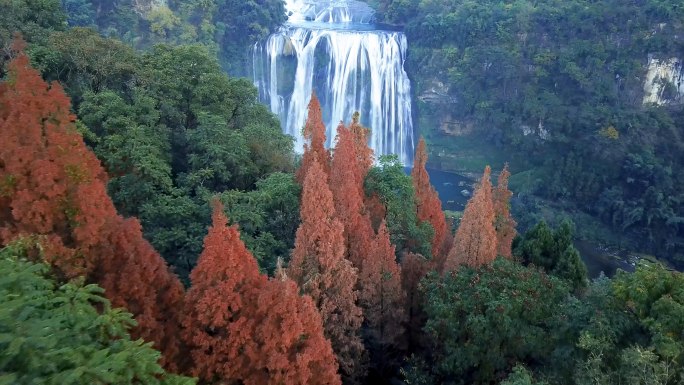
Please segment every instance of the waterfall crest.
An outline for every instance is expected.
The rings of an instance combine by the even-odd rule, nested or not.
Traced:
[[[361,115],[361,123],[372,130],[369,146],[379,155],[395,153],[404,164],[410,164],[413,154],[414,144],[411,108],[410,82],[403,66],[406,55],[407,43],[405,35],[400,32],[375,30],[372,25],[350,22],[358,15],[356,2],[326,2],[327,8],[310,1],[288,0],[288,12],[296,16],[296,20],[311,12],[319,22],[297,22],[284,25],[266,40],[255,45],[253,51],[253,69],[254,83],[258,87],[261,101],[270,106],[271,111],[280,116],[284,132],[295,137],[297,151],[302,152],[304,143],[301,133],[307,114],[307,106],[314,88],[321,104],[327,129],[328,146],[332,145],[340,121],[349,122],[353,113],[358,110]],[[368,12],[361,12],[362,18],[370,19]],[[327,18],[335,19],[331,23]]]

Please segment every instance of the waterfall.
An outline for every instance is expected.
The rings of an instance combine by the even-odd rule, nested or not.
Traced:
[[[332,146],[340,120],[349,123],[353,112],[360,111],[361,123],[371,129],[369,145],[377,155],[396,154],[405,165],[411,163],[414,147],[411,107],[410,82],[403,66],[406,55],[407,43],[405,35],[401,32],[377,30],[371,24],[362,22],[372,20],[372,13],[366,12],[364,3],[352,2],[305,2],[301,0],[289,0],[287,4],[291,22],[281,27],[265,41],[257,43],[253,50],[254,82],[259,90],[260,100],[270,106],[271,111],[280,116],[284,132],[296,138],[296,150],[302,152],[304,143],[301,133],[307,115],[307,107],[314,88],[321,104],[327,129],[328,146]]]

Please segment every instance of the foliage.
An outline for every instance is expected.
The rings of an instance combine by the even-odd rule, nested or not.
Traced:
[[[330,186],[335,207],[335,214],[344,226],[344,232],[346,257],[361,271],[366,260],[370,258],[369,251],[371,247],[372,238],[375,234],[371,224],[371,220],[363,200],[365,196],[363,185],[365,173],[360,160],[360,156],[355,145],[354,135],[350,129],[341,123],[337,130],[337,135],[331,163],[330,176]]]
[[[475,268],[493,262],[497,254],[497,235],[494,226],[495,214],[490,177],[491,169],[487,166],[484,174],[474,190],[473,197],[468,201],[460,224],[455,235],[454,246],[450,252],[445,263],[444,272],[457,271],[462,264]]]
[[[507,258],[511,258],[512,254],[512,243],[517,233],[514,227],[518,224],[511,218],[510,209],[510,199],[513,194],[508,188],[508,177],[510,176],[507,163],[499,176],[497,186],[492,189],[493,202],[495,214],[494,226],[497,233],[497,253]]]
[[[35,247],[34,240],[24,239],[12,243],[0,251],[0,269],[3,273],[0,282],[0,358],[0,382],[21,384],[36,383],[59,384],[126,383],[157,384],[195,384],[194,380],[165,373],[157,363],[161,354],[151,348],[152,343],[145,343],[142,339],[135,341],[130,338],[128,331],[137,325],[131,314],[120,308],[113,309],[109,301],[102,296],[104,290],[93,284],[85,284],[83,278],[60,286],[47,275],[49,267],[43,264],[36,264],[25,260],[27,250]]]
[[[83,27],[93,25],[95,14],[91,3],[86,0],[61,0],[61,4],[65,14],[67,15],[67,21],[69,26],[76,27],[76,26]]]
[[[322,120],[322,111],[319,102],[314,92],[307,108],[308,113],[305,125],[302,134],[307,143],[304,144],[304,153],[302,157],[302,162],[296,173],[296,179],[298,183],[303,184],[306,178],[309,169],[315,160],[322,168],[327,180],[329,180],[330,176],[331,155],[329,150],[325,148],[326,138],[326,128]]]
[[[434,236],[434,230],[429,222],[418,223],[415,207],[415,191],[412,178],[403,172],[403,166],[396,155],[384,155],[379,158],[379,165],[370,169],[364,182],[366,195],[370,197],[377,196],[384,207],[384,214],[382,219],[385,219],[390,233],[391,242],[396,246],[396,252],[399,259],[406,252],[415,252],[431,259],[431,242]]]
[[[106,177],[96,157],[85,145],[73,122],[75,117],[69,113],[69,100],[56,82],[49,88],[36,71],[28,66],[28,57],[22,53],[10,63],[10,80],[0,85],[0,105],[6,106],[0,116],[0,126],[4,139],[0,145],[0,180],[11,180],[0,199],[0,238],[5,245],[21,234],[34,234],[44,236],[43,246],[45,251],[42,259],[50,265],[60,280],[69,280],[81,276],[100,284],[106,291],[105,296],[116,306],[126,306],[133,314],[138,324],[131,332],[135,338],[142,337],[155,343],[157,348],[164,354],[161,363],[171,370],[176,370],[178,349],[177,331],[183,288],[176,276],[168,271],[165,262],[142,237],[139,224],[136,219],[123,220],[116,212],[114,205],[106,193]]]
[[[574,288],[579,289],[586,287],[588,283],[586,267],[580,258],[579,252],[574,247],[572,243],[573,224],[565,220],[556,231],[549,228],[543,218],[534,228],[526,232],[524,237],[515,246],[514,254],[522,259],[527,264],[532,264],[560,278],[570,281]]]
[[[45,45],[49,36],[52,32],[65,30],[67,17],[62,11],[60,0],[1,0],[0,5],[0,80],[6,76],[6,64],[14,57],[10,46],[15,32],[19,32],[31,45]]]
[[[647,76],[649,58],[662,62],[681,57],[684,12],[678,0],[649,0],[634,2],[615,0],[555,0],[540,2],[531,0],[481,1],[425,0],[377,0],[379,19],[404,26],[410,46],[407,67],[417,96],[437,88],[440,102],[417,102],[418,117],[434,143],[433,154],[454,152],[449,148],[463,136],[444,137],[438,129],[445,121],[473,126],[472,141],[481,153],[491,148],[515,161],[515,170],[534,172],[534,193],[548,199],[572,201],[578,209],[593,215],[623,234],[631,247],[672,260],[683,248],[681,219],[684,215],[681,193],[676,187],[683,184],[681,173],[673,172],[684,167],[681,95],[671,91],[673,83],[665,81],[670,92],[661,93],[660,105],[644,105],[644,81]],[[451,167],[451,157],[440,157],[440,161]]]
[[[236,226],[228,227],[222,204],[214,200],[213,225],[204,241],[204,250],[191,274],[193,285],[187,293],[183,337],[190,348],[194,366],[193,372],[207,384],[216,380],[238,381],[255,384],[340,384],[330,343],[323,338],[323,329],[320,319],[310,298],[299,296],[293,281],[270,281],[263,275],[259,274],[256,262],[240,239]]]
[[[404,330],[403,324],[405,320],[404,307],[406,299],[406,294],[402,288],[401,270],[396,262],[394,247],[391,245],[387,228],[383,220],[371,246],[371,250],[364,261],[359,276],[359,303],[363,310],[364,321],[367,327],[365,331],[371,346],[371,361],[376,371],[383,377],[387,377],[387,372],[391,372],[393,364],[392,359],[393,350],[402,345]]]
[[[491,265],[475,268],[462,266],[457,273],[447,274],[443,281],[433,272],[425,282],[426,306],[428,317],[426,328],[436,346],[434,371],[449,381],[459,378],[468,383],[489,383],[505,373],[510,373],[517,362],[548,362],[553,346],[547,343],[551,335],[552,319],[555,315],[557,303],[568,295],[568,289],[564,282],[539,270],[522,266],[512,261],[499,257]]]
[[[299,201],[301,186],[294,181],[294,174],[274,173],[267,178],[258,182],[256,190],[246,192],[231,190],[217,195],[226,206],[227,215],[233,223],[238,224],[241,232],[241,238],[258,262],[261,270],[273,275],[276,268],[278,260],[289,261],[290,250],[294,248],[296,232],[300,222],[299,217]]]
[[[208,201],[213,194],[230,190],[253,191],[261,180],[274,173],[293,170],[292,138],[282,134],[278,119],[263,106],[256,103],[256,89],[245,79],[232,79],[221,73],[217,60],[202,46],[180,46],[156,45],[152,51],[142,54],[134,72],[140,84],[132,89],[108,90],[97,93],[86,91],[78,112],[83,121],[100,140],[92,146],[107,168],[111,179],[107,188],[121,214],[140,216],[145,235],[170,264],[174,266],[185,282],[199,254],[209,218]],[[254,237],[253,241],[246,240],[250,248],[264,263],[263,268],[272,272],[278,257],[287,255],[287,249],[293,245],[295,223],[285,224],[274,217],[272,225],[281,229],[263,229],[267,222],[264,217],[262,227],[244,231],[245,236]],[[253,212],[246,212],[235,218],[246,229],[254,225],[247,223],[249,216],[263,216],[260,211],[267,202],[245,205],[241,208],[253,207]],[[289,197],[297,193],[290,187],[283,187],[287,195],[280,197],[289,204],[272,210],[285,210],[288,218],[296,218]],[[274,232],[285,231],[290,239],[273,239]],[[250,201],[260,194],[253,193]]]
[[[358,292],[355,288],[357,283],[358,271],[349,260],[344,258],[345,250],[342,223],[336,218],[332,194],[328,185],[323,169],[314,157],[307,172],[302,192],[302,200],[300,213],[301,223],[297,231],[295,243],[287,273],[298,285],[303,293],[311,296],[321,314],[326,338],[330,339],[342,372],[347,376],[353,378],[362,375],[364,370],[365,352],[359,333],[363,319],[361,310],[357,305]]]
[[[422,136],[417,147],[411,176],[415,191],[415,195],[417,218],[420,222],[429,222],[434,230],[434,235],[431,242],[431,253],[436,259],[442,252],[442,244],[446,235],[447,229],[445,218],[438,195],[433,186],[430,185],[428,172],[425,167],[428,158],[424,138],[423,140]]]
[[[60,270],[62,274],[70,278],[93,271],[102,232],[106,229],[107,218],[115,217],[116,213],[106,193],[104,173],[97,158],[87,149],[80,134],[76,132],[73,122],[75,118],[70,112],[70,103],[59,84],[53,83],[51,88],[41,79],[39,73],[30,67],[28,56],[21,54],[9,64],[9,80],[0,85],[0,129],[2,133],[0,144],[0,180],[8,182],[0,199],[0,239],[4,246],[19,234],[33,234],[46,235],[46,261]]]

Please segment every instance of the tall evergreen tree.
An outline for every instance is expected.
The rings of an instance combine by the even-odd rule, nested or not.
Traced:
[[[9,65],[9,79],[0,85],[0,207],[0,239],[4,246],[19,234],[37,234],[46,235],[46,260],[59,270],[67,279],[89,273],[94,267],[99,254],[95,251],[102,240],[101,233],[106,230],[108,218],[116,217],[116,212],[106,192],[106,177],[97,158],[86,147],[74,124],[76,117],[70,113],[70,101],[59,84],[54,83],[50,86],[43,81],[39,72],[31,68],[28,55],[21,53]],[[16,48],[21,51],[23,42],[17,42]]]
[[[357,269],[361,270],[363,262],[368,256],[374,232],[372,228],[369,215],[366,211],[363,199],[363,170],[355,146],[353,133],[340,122],[337,133],[336,142],[333,154],[330,178],[330,186],[333,196],[336,216],[344,226],[344,233],[346,257],[351,261]]]
[[[396,344],[403,333],[404,311],[403,306],[407,296],[401,286],[401,271],[396,261],[395,248],[390,242],[388,228],[383,220],[377,235],[372,244],[369,256],[363,262],[363,266],[359,279],[361,288],[359,301],[364,311],[365,322],[370,327],[371,339],[382,345],[391,345]]]
[[[308,115],[303,132],[303,137],[309,143],[305,143],[301,166],[296,173],[296,181],[300,184],[304,184],[308,170],[313,165],[314,158],[322,168],[327,181],[330,175],[330,152],[325,147],[326,139],[326,128],[322,120],[322,111],[318,100],[314,92],[311,100],[308,106]]]
[[[368,145],[368,141],[370,137],[371,130],[361,125],[359,121],[359,113],[358,111],[353,114],[352,121],[349,127],[349,129],[352,133],[354,140],[354,145],[362,172],[362,177],[363,179],[373,165],[375,158],[375,153]]]
[[[109,222],[110,230],[104,243],[106,249],[102,249],[97,266],[91,278],[104,289],[106,297],[117,307],[124,307],[135,316],[139,326],[131,331],[131,335],[154,343],[154,348],[162,352],[162,362],[170,371],[179,372],[186,368],[187,360],[181,354],[180,327],[182,316],[184,289],[176,275],[170,272],[164,260],[143,237],[141,225],[137,219],[131,218],[124,220],[119,216]]]
[[[434,258],[438,257],[447,229],[444,213],[441,207],[441,202],[435,189],[430,183],[430,178],[425,166],[427,161],[426,145],[422,135],[416,150],[412,172],[413,185],[415,189],[415,196],[417,217],[420,222],[428,222],[432,225],[434,232],[433,238],[431,244],[431,251]]]
[[[3,139],[0,143],[0,239],[4,245],[22,234],[45,235],[42,247],[45,251],[43,257],[60,279],[68,280],[84,275],[88,281],[99,283],[106,290],[105,295],[116,306],[127,306],[139,325],[130,332],[135,338],[144,337],[162,351],[162,365],[173,371],[177,370],[178,336],[176,330],[183,289],[176,276],[169,272],[164,261],[142,237],[139,224],[133,219],[126,221],[117,215],[113,203],[106,193],[106,176],[94,154],[88,150],[74,124],[75,117],[69,113],[70,102],[59,85],[55,83],[50,87],[41,79],[39,72],[31,68],[27,56],[21,52],[9,65],[10,80],[0,85],[0,131]],[[22,41],[18,41],[16,49],[21,50]]]
[[[508,170],[508,165],[507,163],[499,176],[497,186],[492,189],[493,201],[495,216],[494,225],[497,235],[497,253],[507,258],[512,258],[512,243],[517,233],[514,227],[518,224],[511,218],[510,209],[510,199],[513,194],[508,188],[508,178],[511,174]]]
[[[333,198],[323,169],[316,159],[313,153],[313,161],[304,183],[301,208],[301,224],[297,231],[295,244],[287,274],[296,282],[304,293],[311,295],[322,315],[325,336],[330,339],[341,369],[347,377],[358,377],[363,371],[363,363],[365,354],[359,331],[363,320],[361,310],[356,304],[358,293],[355,289],[357,278],[357,271],[349,260],[345,259],[344,226],[335,216]]]
[[[494,261],[497,254],[497,239],[494,227],[494,210],[492,198],[492,188],[490,180],[491,170],[487,165],[484,175],[476,187],[473,196],[467,203],[461,222],[454,239],[454,246],[447,259],[444,270],[448,272],[457,270],[460,265],[465,265],[475,268]]]
[[[330,342],[324,339],[322,323],[313,303],[309,297],[299,297],[296,285],[290,280],[269,281],[265,275],[260,275],[256,261],[244,246],[236,226],[228,227],[223,207],[218,201],[214,201],[213,224],[204,242],[204,250],[191,276],[193,285],[187,294],[184,338],[191,350],[195,374],[206,383],[214,381],[239,381],[245,384],[340,384]]]

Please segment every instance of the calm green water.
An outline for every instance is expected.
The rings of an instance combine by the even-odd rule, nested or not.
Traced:
[[[635,269],[628,260],[625,255],[619,255],[622,259],[617,259],[608,251],[602,249],[599,244],[583,241],[575,241],[574,245],[580,253],[581,258],[587,267],[588,277],[591,279],[599,277],[602,271],[607,277],[613,277],[618,268],[632,273]],[[430,181],[438,193],[441,201],[443,210],[458,211],[463,211],[466,203],[469,198],[461,194],[461,190],[466,190],[472,194],[472,184],[475,182],[458,174],[432,169],[427,169],[430,176]],[[409,175],[412,169],[407,167],[403,171]],[[465,183],[465,186],[459,186],[460,183]]]
[[[471,195],[473,181],[460,175],[448,172],[432,169],[427,169],[430,178],[430,182],[438,193],[441,201],[443,210],[456,211],[463,211],[466,203],[469,198],[461,194],[461,190],[467,190]],[[403,171],[410,176],[412,168],[406,167]],[[460,182],[465,184],[459,187]]]

